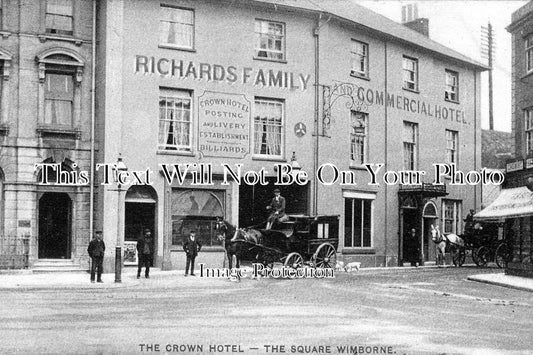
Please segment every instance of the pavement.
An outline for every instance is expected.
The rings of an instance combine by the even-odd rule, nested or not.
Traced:
[[[181,283],[201,283],[206,278],[194,277],[184,278],[184,270],[163,271],[157,268],[152,268],[149,281],[143,277],[136,279],[136,268],[126,268],[123,273],[121,283],[115,283],[115,273],[102,274],[103,283],[90,283],[89,273],[79,272],[34,273],[30,270],[0,270],[0,289],[22,289],[63,288],[90,289],[134,287],[148,283],[166,283],[179,279]],[[476,274],[468,276],[467,280],[516,289],[524,291],[533,292],[533,279],[522,277],[506,275],[502,272]],[[392,273],[416,269],[405,265],[404,267],[381,267],[361,268],[358,272],[365,273],[369,272],[386,273]],[[439,268],[434,265],[415,268],[421,270]]]

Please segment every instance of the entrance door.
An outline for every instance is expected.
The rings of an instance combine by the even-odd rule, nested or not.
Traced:
[[[39,227],[38,250],[38,258],[43,259],[69,259],[71,250],[71,211],[72,203],[70,197],[65,193],[44,193],[39,201]]]
[[[423,235],[424,241],[424,246],[423,250],[424,254],[424,261],[436,260],[436,251],[435,244],[432,240],[431,229],[431,225],[435,226],[436,222],[436,218],[432,217],[424,217],[423,222],[424,220],[424,237]]]
[[[417,247],[418,241],[412,240],[410,230],[415,229],[418,236],[420,232],[418,226],[419,215],[417,209],[403,208],[403,248],[402,252],[403,262],[409,262],[412,260],[417,260]]]

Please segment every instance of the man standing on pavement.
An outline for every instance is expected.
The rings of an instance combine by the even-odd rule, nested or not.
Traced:
[[[95,231],[95,238],[90,242],[87,250],[90,257],[92,261],[90,279],[93,284],[95,281],[95,272],[97,275],[97,283],[103,283],[101,276],[103,272],[103,261],[105,249],[105,244],[102,238],[102,231]]]
[[[141,272],[143,265],[145,268],[145,278],[149,279],[149,274],[150,268],[153,258],[153,240],[151,234],[151,230],[147,228],[144,231],[144,235],[138,240],[137,244],[138,258],[138,262],[137,279],[141,278],[140,277]]]
[[[185,276],[187,276],[190,267],[191,272],[190,275],[195,277],[194,271],[194,267],[195,259],[201,249],[201,244],[196,238],[196,231],[191,230],[189,236],[182,246],[186,254],[186,263]]]

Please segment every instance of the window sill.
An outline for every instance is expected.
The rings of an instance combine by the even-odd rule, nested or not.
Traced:
[[[354,248],[348,247],[344,248],[341,251],[342,254],[376,254],[376,252],[375,248],[370,248],[372,247],[367,248],[363,248],[357,247]]]
[[[533,70],[528,71],[530,72],[526,72],[526,74],[524,74],[521,78],[521,79],[525,79],[531,76],[533,76]]]
[[[350,163],[349,168],[355,170],[365,170],[365,171],[367,170],[365,166],[362,164],[360,164]],[[368,163],[363,163],[366,164]]]
[[[448,102],[455,104],[459,104],[458,105],[461,103],[457,100],[446,99],[445,97],[445,101]]]
[[[158,149],[156,153],[158,155],[165,155],[184,156],[188,156],[193,157],[196,155],[192,152],[188,151],[170,150],[164,150]]]
[[[49,40],[64,41],[73,43],[77,46],[81,46],[82,44],[86,42],[86,41],[76,38],[69,36],[65,36],[49,34],[44,34],[46,35],[39,35],[38,37],[41,43],[43,43]]]
[[[174,50],[187,52],[196,53],[196,49],[192,48],[183,47],[170,45],[166,44],[160,44],[159,43],[158,48]]]
[[[352,72],[351,71],[350,76],[355,78],[364,80],[369,81],[370,81],[370,80],[369,76],[363,75],[356,73]]]
[[[287,60],[279,60],[266,58],[260,57],[255,57],[252,59],[260,61],[272,62],[277,63],[286,64],[288,63]]]
[[[11,32],[7,31],[0,31],[0,36],[1,34],[2,38],[6,39],[7,38],[11,35]]]
[[[266,161],[284,163],[288,163],[288,161],[287,160],[282,158],[283,157],[277,157],[259,156],[252,156],[252,160],[261,161]]]
[[[420,91],[415,89],[411,89],[403,87],[402,86],[402,90],[418,94],[420,94]]]
[[[73,138],[77,140],[81,139],[81,130],[74,128],[63,128],[55,126],[39,126],[36,131],[38,132],[40,137],[51,136],[56,136],[67,138]]]

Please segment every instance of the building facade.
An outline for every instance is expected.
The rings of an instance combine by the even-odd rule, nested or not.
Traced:
[[[512,129],[516,159],[510,161],[507,165],[507,172],[505,188],[509,191],[524,191],[522,199],[528,206],[532,206],[533,196],[531,192],[533,188],[532,181],[533,173],[531,160],[533,149],[533,92],[532,88],[533,82],[533,2],[529,2],[513,13],[512,22],[507,29],[512,35],[512,108],[513,112]],[[532,226],[533,209],[529,208],[521,214],[507,216],[506,221],[507,232],[511,234],[513,243],[513,256],[506,269],[506,273],[514,275],[533,277],[533,268],[531,253],[533,249]]]
[[[2,71],[0,191],[3,234],[28,237],[30,267],[57,260],[87,268],[86,249],[92,229],[103,229],[106,246],[105,269],[113,269],[116,245],[123,249],[125,263],[135,263],[135,242],[146,227],[156,236],[154,264],[167,270],[183,267],[182,241],[190,229],[196,229],[204,246],[200,260],[215,266],[223,260],[222,247],[214,232],[215,219],[219,216],[238,226],[261,226],[268,216],[267,206],[277,186],[287,201],[286,213],[297,215],[339,215],[339,258],[363,262],[363,266],[386,266],[402,264],[413,245],[405,237],[410,229],[416,229],[423,261],[435,259],[429,232],[431,225],[440,225],[445,233],[460,233],[467,211],[480,208],[481,186],[454,184],[453,177],[440,175],[443,185],[434,186],[434,164],[453,165],[462,172],[481,170],[480,73],[486,67],[412,30],[347,1],[322,1],[319,8],[312,1],[222,1],[206,0],[124,1],[45,0],[34,3],[3,2],[0,53]],[[296,173],[309,175],[298,183],[276,186],[277,175],[300,166]],[[34,167],[36,163],[57,163],[63,176]],[[418,176],[401,171],[426,172],[410,184],[400,184],[400,179]]]
[[[183,261],[181,242],[191,228],[197,229],[204,244],[203,260],[209,263],[222,262],[221,245],[212,232],[217,215],[242,227],[262,224],[268,216],[265,208],[272,196],[278,164],[298,165],[308,173],[307,185],[278,186],[287,201],[287,214],[331,214],[340,216],[339,253],[345,260],[357,260],[368,266],[398,265],[407,252],[403,234],[415,227],[426,261],[435,257],[429,235],[430,224],[441,225],[444,232],[462,232],[462,220],[469,209],[478,209],[481,197],[479,186],[450,185],[451,180],[444,178],[442,186],[433,186],[433,163],[453,164],[463,172],[481,169],[480,152],[479,73],[486,68],[420,34],[347,1],[324,1],[319,8],[309,1],[203,1],[171,0],[162,2],[144,1],[112,1],[99,4],[98,15],[97,83],[102,83],[97,92],[98,135],[100,139],[98,162],[115,163],[120,156],[130,172],[153,171],[149,186],[136,185],[117,188],[116,183],[98,187],[99,217],[109,245],[134,242],[144,228],[155,229],[157,254],[154,263],[166,269],[178,269]],[[425,170],[421,185],[400,187],[399,182],[383,183],[384,171]],[[176,176],[170,181],[163,167],[196,163],[181,182]],[[210,163],[213,182],[197,180]],[[370,186],[371,176],[365,163],[378,170],[377,184]],[[231,177],[230,169],[236,176],[241,163],[242,181]],[[265,186],[255,180],[263,169]],[[113,264],[113,251],[110,247],[106,264]]]
[[[58,177],[53,170],[44,171],[34,164],[54,163],[70,174],[81,169],[89,170],[91,145],[94,140],[91,133],[93,26],[93,2],[80,0],[31,1],[1,1],[0,6],[1,25],[0,34],[1,113],[0,118],[0,235],[2,239],[0,254],[5,258],[24,254],[27,258],[22,265],[3,264],[2,267],[27,266],[34,268],[49,266],[55,261],[61,261],[64,266],[88,268],[86,250],[89,239],[90,188],[86,186],[46,184],[38,183],[45,177],[54,182],[67,176]]]

